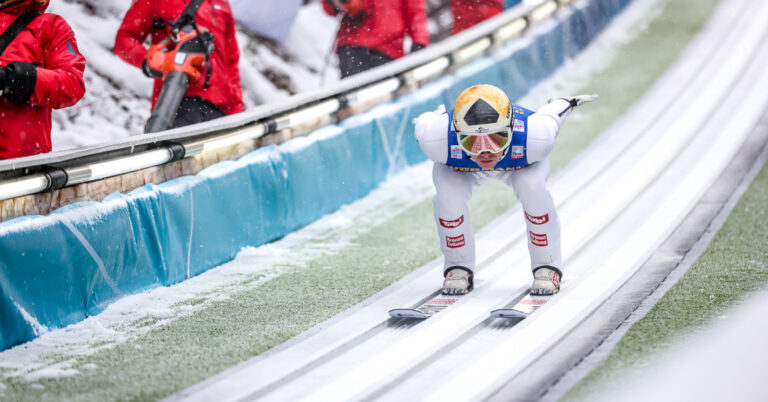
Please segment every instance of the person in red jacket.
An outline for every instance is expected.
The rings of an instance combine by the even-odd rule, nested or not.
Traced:
[[[72,106],[82,98],[85,92],[84,78],[85,59],[79,52],[73,31],[63,18],[54,14],[43,14],[50,0],[0,0],[0,33],[5,33],[16,20],[23,16],[32,20],[20,31],[0,54],[0,160],[51,152],[52,148],[51,141],[51,120],[52,110]]]
[[[331,15],[344,14],[338,33],[336,46],[342,78],[376,67],[403,56],[405,33],[409,35],[412,41],[411,52],[421,49],[429,44],[429,34],[427,28],[427,19],[424,0],[324,0],[323,4],[325,12]]]
[[[504,0],[451,0],[451,9],[453,16],[453,32],[456,33],[471,27],[483,21],[501,13],[504,9],[505,5]]]
[[[214,35],[214,50],[210,57],[210,76],[207,89],[203,84],[191,85],[185,94],[174,121],[173,128],[209,120],[226,115],[242,112],[244,108],[238,63],[240,54],[235,34],[236,30],[235,22],[229,2],[225,0],[205,0],[195,13],[195,21],[200,29],[206,29]],[[154,107],[162,87],[162,81],[156,71],[150,70],[147,64],[147,49],[143,44],[146,38],[151,35],[151,43],[155,44],[168,37],[170,30],[168,24],[176,20],[187,6],[189,0],[135,0],[127,12],[116,36],[114,51],[121,59],[141,69],[148,77],[155,78],[152,105]]]

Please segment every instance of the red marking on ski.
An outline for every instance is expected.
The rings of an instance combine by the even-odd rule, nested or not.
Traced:
[[[456,302],[458,300],[456,299],[433,299],[428,302],[424,304],[433,304],[450,305]]]
[[[549,301],[546,299],[529,299],[525,300],[521,300],[520,304],[527,305],[543,305],[547,303]]]

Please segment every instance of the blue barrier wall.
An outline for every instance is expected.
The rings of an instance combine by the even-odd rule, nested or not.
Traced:
[[[379,106],[367,112],[281,145],[259,149],[235,161],[221,162],[193,176],[183,177],[158,185],[148,185],[126,194],[113,194],[101,202],[76,203],[44,216],[27,216],[0,224],[0,350],[32,339],[43,331],[72,324],[102,311],[108,304],[125,295],[156,287],[174,284],[231,260],[242,247],[260,245],[281,237],[368,193],[391,173],[425,160],[413,136],[411,119],[443,103],[449,106],[463,89],[479,82],[500,86],[515,100],[584,47],[629,0],[593,0],[535,28],[530,34],[495,53],[390,104]]]

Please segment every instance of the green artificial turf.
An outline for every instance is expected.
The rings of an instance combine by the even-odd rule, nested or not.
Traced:
[[[637,100],[637,96],[647,90],[654,81],[668,68],[699,30],[720,0],[674,0],[659,3],[664,7],[659,17],[650,22],[646,30],[634,40],[622,47],[608,68],[585,84],[580,93],[597,94],[601,97],[593,104],[588,104],[577,110],[582,118],[569,120],[562,129],[551,157],[553,171],[561,170],[567,164],[575,149],[581,150],[594,140],[594,134],[603,132],[615,121],[617,110],[626,110]]]
[[[28,381],[15,377],[2,378],[10,372],[0,367],[0,378],[6,389],[0,391],[0,399],[19,401],[52,401],[155,400],[181,390],[282,343],[383,289],[408,273],[440,255],[430,200],[424,200],[357,237],[340,252],[321,256],[305,264],[288,265],[286,272],[223,300],[209,302],[202,310],[150,330],[144,335],[85,357],[53,356],[50,360],[64,362],[76,358],[71,367],[81,372],[71,377]],[[552,156],[553,172],[562,168],[636,101],[675,59],[700,26],[715,0],[674,0],[662,17],[653,22],[645,32],[619,49],[616,58],[602,72],[587,80],[577,93],[600,93],[601,100],[579,109],[562,130]],[[508,209],[515,200],[512,191],[502,185],[492,183],[477,189],[470,204],[474,228],[480,229]],[[691,12],[685,6],[695,4],[702,11]],[[441,274],[435,272],[435,287],[440,286]]]

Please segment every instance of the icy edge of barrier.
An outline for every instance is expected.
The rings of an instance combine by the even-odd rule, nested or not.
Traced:
[[[379,106],[370,111],[278,146],[257,150],[236,161],[221,162],[193,176],[182,177],[159,185],[148,185],[126,194],[113,194],[100,203],[88,202],[73,204],[45,216],[27,216],[0,224],[0,351],[29,340],[50,329],[66,326],[98,313],[117,298],[155,287],[172,285],[232,259],[243,246],[256,246],[275,240],[370,192],[389,174],[425,159],[413,136],[411,119],[444,103],[448,106],[465,87],[478,83],[490,83],[507,91],[514,98],[518,98],[583,48],[630,0],[584,0],[491,56],[475,62],[391,104]]]

